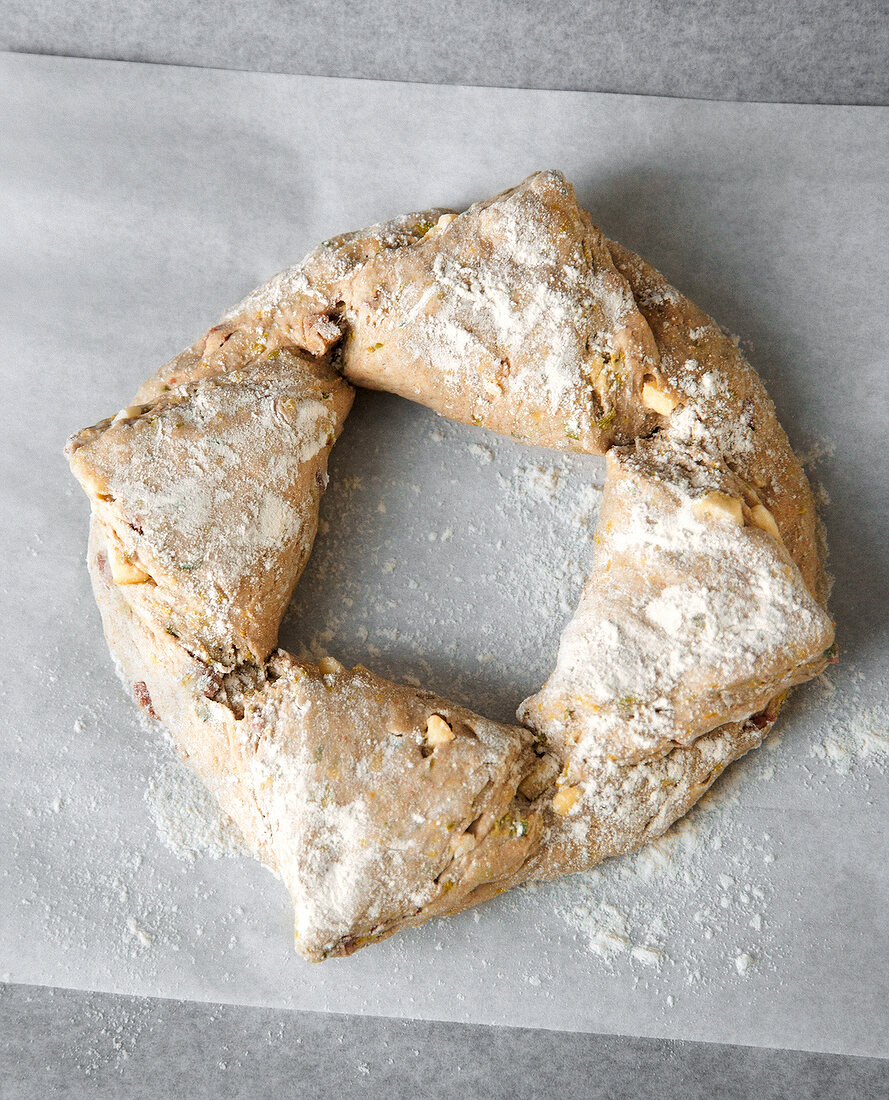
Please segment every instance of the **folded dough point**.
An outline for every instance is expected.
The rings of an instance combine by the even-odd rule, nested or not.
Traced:
[[[72,468],[91,498],[94,512],[106,527],[112,566],[134,609],[178,639],[191,652],[222,670],[242,661],[262,662],[275,645],[280,621],[316,535],[318,503],[326,482],[327,457],[352,403],[352,389],[326,364],[294,353],[282,351],[229,372],[189,383],[73,436],[67,448]]]
[[[255,749],[250,769],[258,806],[272,826],[277,867],[294,900],[297,948],[312,959],[346,954],[407,924],[419,923],[434,913],[466,906],[480,888],[506,887],[540,839],[540,813],[516,790],[536,759],[529,731],[489,721],[428,692],[390,683],[359,667],[348,671],[332,662],[318,668],[282,655],[269,664],[276,678],[267,691],[248,704],[245,717]]]
[[[657,348],[627,283],[614,265],[605,239],[577,203],[572,187],[559,172],[538,172],[517,187],[456,215],[446,215],[414,245],[380,252],[341,283],[338,293],[345,303],[341,315],[347,334],[338,358],[345,376],[354,384],[393,392],[428,406],[453,419],[479,425],[542,446],[601,454],[615,442],[627,442],[653,427],[658,419],[640,400],[644,377],[657,371]]]
[[[562,634],[556,667],[542,690],[519,706],[519,719],[546,736],[548,745],[564,758],[589,761],[604,757],[625,764],[656,757],[679,745],[686,746],[717,727],[765,711],[771,699],[824,670],[833,638],[833,623],[806,588],[801,574],[777,536],[755,525],[737,478],[709,462],[696,463],[688,451],[675,455],[657,439],[608,454],[605,490],[597,531],[593,571],[576,612]]]

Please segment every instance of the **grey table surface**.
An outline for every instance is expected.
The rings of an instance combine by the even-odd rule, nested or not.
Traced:
[[[880,1097],[889,1095],[889,1061],[713,1044],[471,1026],[449,1023],[341,1016],[78,993],[25,986],[5,986],[0,996],[4,1059],[0,1096],[21,1098],[87,1095],[91,1097],[297,1097],[478,1098],[649,1098],[758,1098],[762,1100],[832,1097]]]
[[[889,6],[881,0],[836,3],[796,0],[780,5],[753,0],[689,0],[675,5],[646,0],[535,3],[530,0],[454,0],[450,3],[258,0],[247,9],[234,0],[141,2],[124,9],[108,0],[6,2],[0,3],[0,49],[306,74],[508,86],[558,88],[741,100],[867,104],[889,104]],[[889,1061],[706,1044],[254,1009],[0,985],[0,1096],[240,1096],[605,1097],[889,1097]]]
[[[889,100],[889,20],[885,0],[653,0],[381,0],[254,0],[247,6],[240,0],[147,0],[123,6],[111,0],[3,0],[0,46],[21,51],[302,74],[461,84],[618,92],[717,99],[795,102],[881,104]]]

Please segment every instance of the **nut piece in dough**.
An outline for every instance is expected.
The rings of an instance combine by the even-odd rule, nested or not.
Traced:
[[[560,816],[567,816],[580,798],[582,793],[579,787],[575,786],[566,786],[559,789],[553,799],[552,807],[556,814]]]
[[[693,511],[696,518],[703,521],[715,521],[740,526],[744,526],[743,505],[741,500],[719,491],[713,491],[695,501]]]
[[[471,833],[467,832],[454,840],[451,845],[453,853],[454,859],[459,859],[475,849],[478,843],[476,839]]]
[[[560,771],[560,764],[558,758],[548,753],[546,753],[537,759],[519,786],[519,793],[530,801],[536,800],[554,780]]]
[[[133,404],[122,409],[113,417],[112,421],[113,425],[123,420],[134,419],[141,415],[145,407],[141,405]]]
[[[123,585],[144,583],[151,580],[150,575],[141,569],[133,560],[126,555],[116,538],[110,537],[107,545],[108,559],[111,570],[112,578],[116,584]]]
[[[658,387],[656,383],[645,381],[642,388],[642,402],[646,407],[663,416],[668,416],[673,412],[679,403],[677,398],[670,393]]]
[[[759,502],[750,509],[750,513],[752,525],[764,531],[779,541],[782,541],[778,526],[771,511]]]
[[[455,735],[450,725],[439,714],[433,714],[428,717],[426,728],[426,743],[433,747],[455,740]]]

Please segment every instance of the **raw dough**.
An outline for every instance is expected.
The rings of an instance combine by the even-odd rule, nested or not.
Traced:
[[[69,440],[68,460],[92,502],[89,566],[109,645],[139,704],[161,722],[261,860],[282,877],[294,900],[297,948],[310,959],[344,955],[407,926],[472,905],[522,881],[581,870],[659,835],[697,800],[730,762],[761,742],[789,688],[818,674],[835,655],[811,491],[762,385],[731,339],[642,260],[601,235],[559,172],[543,172],[462,214],[433,209],[333,239],[259,289],[142,386],[132,406]],[[546,685],[519,707],[520,726],[491,722],[428,692],[382,680],[364,668],[302,662],[275,648],[280,619],[311,549],[329,453],[351,405],[351,383],[399,393],[452,417],[544,446],[607,455],[607,479],[593,571]]]

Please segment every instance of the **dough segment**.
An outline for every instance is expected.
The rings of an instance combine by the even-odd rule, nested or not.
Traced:
[[[687,746],[722,723],[765,711],[771,699],[822,671],[824,651],[833,643],[833,627],[778,537],[753,524],[739,525],[734,517],[699,508],[714,496],[740,502],[742,490],[737,478],[710,465],[692,451],[686,468],[656,439],[608,452],[605,490],[597,530],[593,571],[574,615],[563,631],[556,667],[542,690],[519,706],[519,719],[546,736],[549,746],[562,757],[604,757],[628,764],[660,755],[677,745]]]
[[[464,213],[426,211],[333,239],[250,295],[207,334],[142,385],[134,407],[71,438],[68,456],[93,505],[90,570],[109,645],[141,705],[169,729],[176,746],[236,822],[256,855],[284,880],[295,903],[298,948],[311,959],[347,953],[411,924],[473,904],[520,882],[583,869],[659,835],[695,802],[729,763],[762,741],[788,688],[819,673],[834,655],[810,489],[762,385],[731,339],[642,260],[601,235],[560,173],[544,172]],[[447,415],[546,446],[607,455],[608,472],[593,575],[563,638],[556,668],[543,689],[520,706],[521,727],[494,723],[427,692],[383,681],[364,669],[300,662],[274,648],[281,617],[311,549],[329,452],[352,402],[345,380],[418,400]]]
[[[341,282],[342,313],[348,332],[339,356],[344,375],[354,384],[391,391],[420,402],[453,419],[482,426],[540,446],[597,454],[652,430],[658,418],[640,402],[644,376],[657,371],[657,346],[627,283],[614,264],[605,239],[577,203],[571,186],[560,173],[541,171],[519,185],[456,216],[446,215],[412,247],[382,251]]]
[[[317,527],[318,502],[326,483],[327,456],[352,404],[352,391],[328,365],[289,350],[224,373],[203,377],[161,394],[150,402],[127,407],[116,417],[73,435],[67,445],[68,460],[109,532],[109,555],[140,613],[159,623],[191,651],[222,670],[241,661],[263,661],[276,643],[279,623],[311,549]]]

